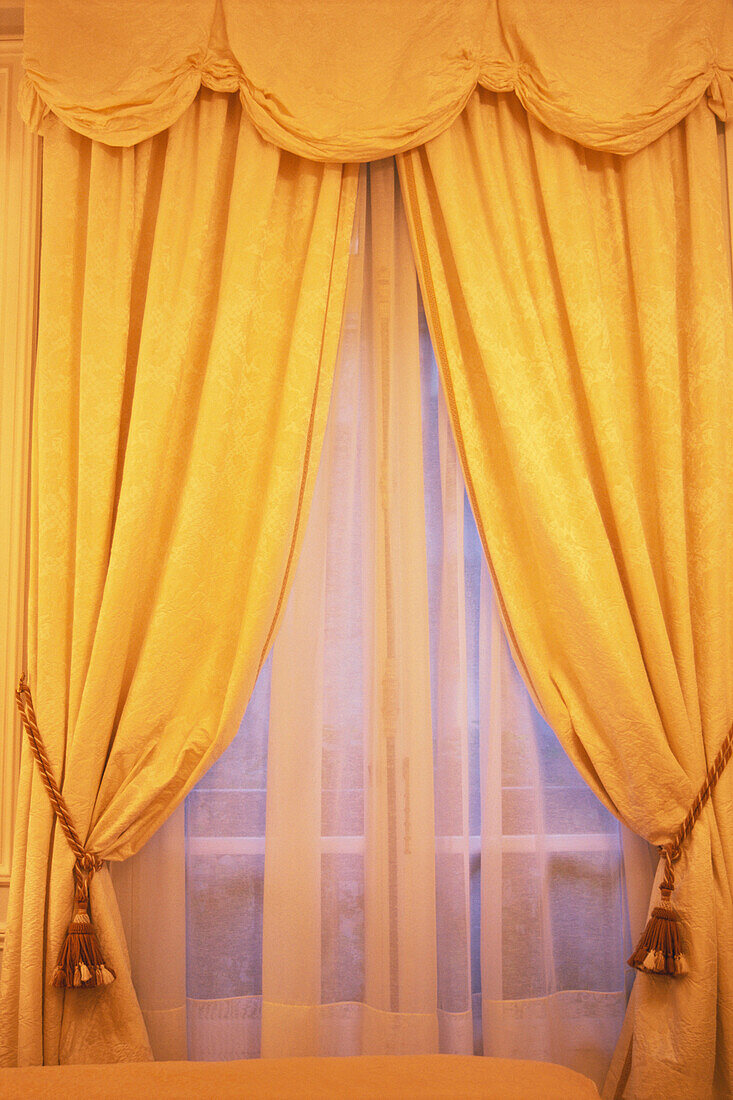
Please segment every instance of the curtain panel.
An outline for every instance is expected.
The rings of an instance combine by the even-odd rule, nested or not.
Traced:
[[[28,671],[42,735],[81,840],[104,860],[124,859],[143,844],[233,738],[283,605],[312,492],[327,413],[344,296],[358,169],[302,161],[262,141],[233,97],[205,91],[169,131],[131,149],[113,150],[54,123],[45,137],[39,343],[35,387]],[[55,826],[48,796],[27,748],[23,756],[8,926],[2,970],[2,1058],[6,1062],[104,1061],[150,1057],[133,992],[109,876],[104,871],[92,881],[92,911],[102,945],[119,978],[91,1007],[83,992],[68,997],[48,986],[70,912],[73,854]]]
[[[729,442],[733,394],[730,384],[733,326],[715,121],[703,106],[637,156],[625,160],[587,151],[546,130],[511,99],[481,92],[447,133],[399,160],[426,304],[463,466],[514,651],[527,683],[570,756],[600,798],[631,828],[655,844],[668,841],[682,820],[732,722],[733,456]],[[624,1050],[614,1075],[626,1081],[627,1097],[725,1097],[733,1093],[733,954],[728,932],[733,922],[730,869],[733,858],[733,772],[724,774],[683,855],[675,901],[683,911],[692,978],[670,982],[639,974],[633,992],[634,1045]]]
[[[327,161],[371,160],[415,147],[445,130],[461,112],[477,85],[498,92],[514,92],[526,109],[551,129],[589,147],[632,154],[672,127],[704,96],[722,119],[733,111],[733,16],[729,0],[582,0],[538,4],[533,0],[340,0],[297,0],[297,33],[293,33],[293,2],[286,0],[154,0],[121,6],[114,0],[80,4],[74,0],[26,0],[25,81],[20,97],[24,117],[38,129],[51,112],[76,131],[112,145],[132,145],[170,126],[191,103],[202,85],[220,91],[239,91],[245,111],[265,139],[300,156]]]

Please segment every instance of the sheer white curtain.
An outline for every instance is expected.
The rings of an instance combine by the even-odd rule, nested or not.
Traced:
[[[321,1054],[471,1052],[559,1061],[602,1082],[621,1025],[630,978],[624,960],[645,917],[653,868],[646,845],[620,829],[583,783],[530,702],[503,637],[438,383],[392,160],[372,164],[362,177],[339,364],[312,513],[283,625],[234,743],[188,798],[184,825],[181,813],[115,875],[136,984],[157,1056],[199,1059]]]

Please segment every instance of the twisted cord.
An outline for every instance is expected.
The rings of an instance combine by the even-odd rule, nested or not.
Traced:
[[[667,899],[674,889],[674,863],[680,859],[683,844],[689,835],[708,801],[710,796],[733,752],[733,726],[731,726],[716,757],[708,771],[706,777],[687,814],[677,831],[672,841],[662,847],[662,854],[665,861],[664,877],[660,885],[660,892]]]
[[[30,690],[23,674],[16,692],[16,701],[29,742],[56,817],[76,858],[74,873],[79,899],[88,899],[88,881],[101,866],[103,861],[95,854],[88,851],[83,846],[76,830],[65,802],[54,777],[53,770],[39,731]]]

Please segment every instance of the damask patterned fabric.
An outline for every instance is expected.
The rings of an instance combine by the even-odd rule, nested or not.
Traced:
[[[705,94],[721,118],[733,113],[733,13],[729,0],[577,0],[539,4],[534,0],[338,0],[166,0],[121,5],[118,0],[26,0],[25,82],[20,101],[25,118],[38,128],[50,112],[77,131],[113,145],[131,145],[168,127],[190,104],[201,86],[239,92],[245,109],[263,137],[283,148],[315,160],[370,160],[416,146],[443,131],[458,116],[477,84],[490,90],[515,93],[527,110],[555,131],[590,147],[630,153],[642,148],[680,120]]]
[[[515,0],[303,2],[294,27],[292,4],[267,0],[157,0],[148,4],[29,0],[22,110],[46,140],[40,337],[36,397],[29,670],[41,725],[81,835],[105,858],[125,858],[144,842],[230,739],[276,625],[313,486],[342,307],[357,174],[342,163],[398,152],[426,302],[463,463],[516,659],[528,686],[581,772],[610,809],[651,842],[666,840],[685,812],[733,716],[730,414],[731,296],[724,246],[714,117],[731,111],[731,6],[728,0],[590,0],[554,5]],[[24,759],[3,983],[2,1058],[24,1062],[147,1057],[150,1051],[134,1001],[108,875],[94,881],[92,903],[109,959],[122,976],[94,1007],[46,988],[69,909],[71,854],[54,836],[50,807],[27,755]],[[722,932],[731,926],[732,773],[727,773],[693,834],[678,875],[693,977],[672,984],[641,976],[609,1089],[627,1076],[627,1097],[728,1095],[733,1091],[733,948]]]
[[[399,160],[426,305],[461,458],[516,658],[539,705],[577,767],[605,804],[648,841],[667,842],[684,816],[733,720],[733,615],[733,451],[730,446],[733,322],[715,122],[702,105],[660,140],[627,160],[588,151],[545,130],[512,99],[480,92],[449,131]],[[675,982],[639,974],[632,996],[633,1057],[627,1039],[606,1089],[628,1070],[625,1097],[722,1098],[733,1094],[733,903],[729,870],[733,861],[733,772],[726,773],[683,853],[674,900],[682,912],[691,977]]]
[[[284,603],[312,491],[328,408],[344,295],[358,168],[307,163],[262,142],[235,98],[206,91],[167,133],[129,150],[112,150],[53,122],[45,138],[39,342],[35,388],[28,670],[43,738],[80,837],[103,859],[123,860],[143,844],[232,739]],[[51,806],[29,752],[23,756],[8,925],[2,969],[2,1059],[12,1064],[126,1060],[151,1056],[133,992],[109,876],[105,871],[92,882],[92,911],[107,958],[120,976],[102,995],[66,997],[49,982],[70,913],[73,857],[62,835],[54,832]]]

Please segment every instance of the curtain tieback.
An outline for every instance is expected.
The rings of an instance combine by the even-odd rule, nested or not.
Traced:
[[[628,961],[628,965],[644,972],[674,976],[686,973],[689,968],[683,953],[679,928],[679,915],[670,904],[669,900],[675,886],[674,877],[674,865],[680,858],[683,844],[692,830],[733,752],[733,726],[731,726],[715,759],[708,771],[704,782],[694,800],[689,811],[671,842],[660,847],[665,864],[663,877],[660,885],[661,905],[653,910],[646,927],[634,952]]]
[[[29,742],[56,817],[76,858],[73,870],[75,890],[72,916],[53,976],[53,985],[59,987],[92,987],[110,984],[115,978],[115,972],[105,964],[89,911],[89,882],[104,862],[99,856],[85,849],[74,826],[67,807],[53,775],[51,764],[39,731],[30,690],[22,674],[16,694],[16,701]]]

